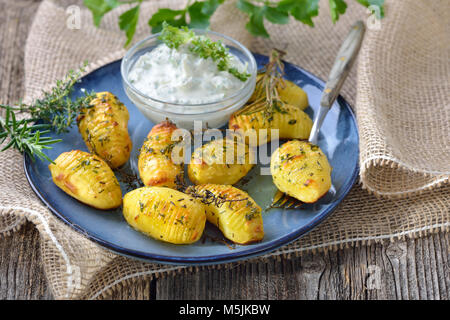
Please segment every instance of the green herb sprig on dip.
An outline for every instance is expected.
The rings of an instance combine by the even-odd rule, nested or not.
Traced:
[[[230,67],[230,57],[229,50],[223,45],[221,41],[213,41],[208,37],[196,35],[194,32],[186,27],[177,28],[164,23],[162,31],[159,39],[170,48],[177,49],[182,45],[187,44],[190,51],[202,58],[206,59],[210,58],[217,64],[218,70],[228,72],[240,80],[244,82],[250,77],[250,74],[245,72],[239,72],[235,67]]]

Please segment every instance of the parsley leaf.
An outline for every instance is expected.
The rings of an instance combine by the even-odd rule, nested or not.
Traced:
[[[260,36],[268,38],[269,35],[264,25],[264,19],[265,13],[267,9],[267,6],[254,6],[244,0],[240,0],[237,4],[242,3],[245,8],[250,8],[250,5],[254,7],[250,13],[249,12],[250,19],[246,25],[246,29],[252,34],[256,36]]]
[[[334,24],[337,20],[338,20],[340,15],[345,13],[347,6],[347,4],[342,0],[329,0],[330,10],[331,17]]]
[[[248,14],[250,19],[246,26],[247,30],[252,34],[256,36],[269,37],[269,35],[264,25],[264,19],[267,19],[269,22],[277,24],[287,24],[289,21],[289,15],[293,16],[295,19],[311,26],[314,26],[311,18],[318,15],[318,0],[282,0],[277,3],[266,2],[262,4],[248,0],[239,0],[237,6],[240,10]]]
[[[238,9],[248,14],[254,14],[252,13],[256,10],[257,6],[253,5],[253,4],[246,0],[238,0],[237,4],[236,5]]]
[[[121,4],[118,0],[84,0],[83,2],[86,7],[91,11],[93,15],[94,25],[98,27],[99,27],[101,20],[106,13],[117,7]]]
[[[149,21],[149,25],[152,29],[152,33],[159,33],[163,28],[163,23],[165,22],[169,25],[176,27],[187,26],[191,28],[206,29],[210,26],[210,20],[216,9],[226,0],[206,0],[204,1],[195,1],[181,10],[175,10],[163,8],[158,10]]]
[[[198,0],[188,7],[188,11],[190,19],[189,27],[192,28],[207,29],[210,25],[210,19],[220,4],[222,4],[225,0],[208,0],[200,2]]]
[[[196,2],[192,4],[192,5],[188,7],[188,11],[190,18],[190,22],[188,26],[191,28],[205,29],[209,27],[210,23],[210,14],[206,13],[203,12],[204,4],[207,2]]]
[[[289,21],[289,14],[281,10],[277,7],[273,7],[267,6],[265,13],[265,18],[269,21],[276,24],[287,24]]]
[[[134,35],[136,28],[139,16],[140,9],[140,5],[136,5],[138,6],[132,8],[121,15],[119,17],[119,26],[121,30],[125,31],[127,37],[127,41],[124,47],[128,46],[132,39]]]
[[[375,13],[377,18],[380,19],[384,17],[384,0],[355,0],[364,6],[367,7],[373,7]]]
[[[314,26],[312,18],[318,15],[318,4],[319,0],[281,0],[278,5],[279,10],[289,13],[297,20],[312,27]]]
[[[312,19],[318,15],[319,5],[319,0],[282,0],[278,1],[260,0],[238,0],[236,5],[238,9],[247,14],[249,19],[245,27],[253,36],[270,37],[264,25],[265,20],[275,24],[287,24],[291,15],[297,20],[314,28]],[[211,17],[217,9],[226,0],[190,0],[184,9],[174,10],[167,8],[161,8],[149,19],[148,23],[151,28],[152,33],[159,33],[163,28],[163,23],[176,27],[189,26],[190,28],[207,29],[210,25]],[[83,0],[86,7],[92,12],[94,23],[98,28],[103,17],[106,13],[123,4],[139,3],[136,7],[129,10],[119,17],[120,28],[126,32],[128,45],[134,35],[139,13],[139,4],[144,0]],[[346,11],[347,5],[345,0],[329,0],[331,18],[334,24]],[[384,0],[355,0],[360,4],[371,9],[378,19],[384,17]]]
[[[209,0],[203,2],[202,13],[209,16],[212,16],[221,3],[222,5],[225,0]]]
[[[157,11],[151,18],[148,23],[151,28],[153,33],[157,33],[161,31],[163,22],[167,22],[170,25],[175,26],[179,26],[184,25],[186,20],[185,17],[185,10],[175,10],[163,8]]]

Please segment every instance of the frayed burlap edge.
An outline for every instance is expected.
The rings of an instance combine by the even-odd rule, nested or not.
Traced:
[[[390,158],[378,156],[376,159],[366,159],[361,166],[363,168],[360,173],[360,181],[363,189],[376,196],[397,199],[409,197],[413,195],[419,195],[426,191],[434,189],[450,183],[450,178],[449,173],[442,173],[439,177],[434,173],[426,172],[412,167],[395,158]],[[431,181],[419,187],[400,191],[386,192],[379,190],[369,182],[368,176],[371,169],[376,167],[383,167],[393,169],[408,171],[415,173],[420,174],[424,177],[429,178]]]
[[[107,299],[116,292],[140,282],[145,281],[159,279],[164,279],[171,276],[175,276],[183,273],[190,275],[209,270],[229,270],[238,267],[239,265],[253,263],[269,263],[274,260],[278,262],[282,259],[287,260],[296,259],[308,253],[315,254],[325,254],[328,252],[335,252],[353,247],[367,247],[374,244],[386,245],[388,243],[393,243],[398,240],[403,241],[407,239],[415,239],[439,233],[440,232],[446,232],[445,236],[447,239],[450,228],[450,223],[431,226],[387,236],[383,236],[376,238],[354,239],[349,239],[344,242],[323,244],[319,246],[306,247],[299,250],[285,250],[286,252],[279,253],[275,252],[258,257],[231,263],[209,265],[205,266],[176,266],[168,265],[164,268],[156,270],[142,271],[130,274],[102,288],[102,289],[87,295],[82,296],[81,299],[91,300],[100,299]]]

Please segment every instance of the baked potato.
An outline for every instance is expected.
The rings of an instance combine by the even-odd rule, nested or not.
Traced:
[[[253,112],[251,111],[242,113],[236,112],[230,117],[229,124],[229,128],[246,136],[246,142],[253,146],[259,146],[272,140],[271,129],[279,129],[279,139],[308,139],[313,123],[307,114],[298,108],[288,104],[283,104],[278,108],[274,109],[269,115],[265,109]],[[254,139],[250,138],[252,134],[256,135]]]
[[[198,199],[205,205],[207,220],[218,227],[226,238],[238,244],[248,244],[260,241],[264,238],[263,220],[261,213],[261,209],[247,193],[230,185],[206,184],[204,185],[190,186],[186,192]]]
[[[308,107],[309,104],[307,95],[305,91],[294,83],[285,79],[283,79],[277,84],[276,89],[280,100],[287,104],[297,107],[303,110]],[[264,96],[265,94],[265,89],[261,82],[264,75],[265,74],[261,73],[257,75],[257,83],[253,94],[247,103],[251,103]]]
[[[113,169],[121,166],[128,161],[132,148],[132,143],[127,129],[129,117],[128,109],[120,102],[116,96],[109,92],[99,92],[91,102],[89,107],[81,109],[79,116],[77,118],[78,128],[90,152],[99,156]]]
[[[332,169],[325,154],[321,151],[319,147],[308,142],[296,140],[292,140],[285,143],[281,146],[272,154],[270,167],[273,181],[279,190],[305,203],[311,203],[315,202],[325,194],[331,188],[331,173]]]
[[[194,151],[192,155],[191,161],[188,166],[188,174],[191,181],[195,184],[205,184],[209,183],[222,184],[235,184],[249,172],[256,162],[253,149],[239,139],[227,138],[214,140],[205,144]]]
[[[204,229],[206,221],[205,209],[202,203],[190,196],[179,191],[164,187],[143,187],[134,190],[126,194],[123,201],[123,215],[128,223],[135,229],[155,239],[175,244],[190,244],[200,239]]]
[[[177,129],[176,125],[169,121],[163,121],[152,128],[141,148],[138,160],[138,167],[141,180],[147,186],[162,186],[171,188],[175,188],[183,182],[184,172],[184,166],[182,160],[183,155],[181,154],[179,159],[172,159],[172,153],[174,146],[180,141],[172,141],[172,133]]]
[[[111,209],[118,207],[122,204],[122,193],[118,182],[112,170],[100,157],[78,150],[69,151],[61,154],[48,166],[52,176],[53,182],[66,193],[80,201],[95,208],[104,210]]]

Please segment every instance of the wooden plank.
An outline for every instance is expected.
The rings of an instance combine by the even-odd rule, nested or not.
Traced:
[[[98,298],[100,299],[115,300],[126,300],[130,299],[137,300],[150,300],[154,299],[155,295],[155,291],[151,289],[155,287],[155,280],[146,279],[146,280],[137,281],[133,285],[129,286],[123,286],[120,290],[116,290],[110,295],[103,297]]]
[[[39,234],[33,226],[27,223],[24,227],[8,236],[0,236],[0,299],[52,299],[41,264],[39,245]],[[24,92],[23,82],[24,72],[24,47],[29,28],[40,1],[22,0],[9,1],[5,0],[0,0],[0,11],[2,15],[0,22],[0,101],[6,103],[14,103],[20,100]]]
[[[24,299],[28,300],[43,299],[52,299],[52,295],[48,286],[41,263],[39,247],[39,233],[31,224],[27,224],[17,232],[12,233],[10,236],[4,236],[0,237],[0,300],[11,300]]]
[[[176,275],[172,277],[158,279],[156,286],[157,299],[337,299],[425,299],[448,299],[448,242],[446,234],[440,233],[419,239],[410,239],[384,244],[377,244],[325,253],[306,254],[298,258],[273,260],[268,263],[256,263],[243,264],[231,269],[208,270]],[[417,256],[417,252],[421,252],[424,245],[428,245],[428,254]],[[430,241],[434,243],[434,247],[429,246]]]

